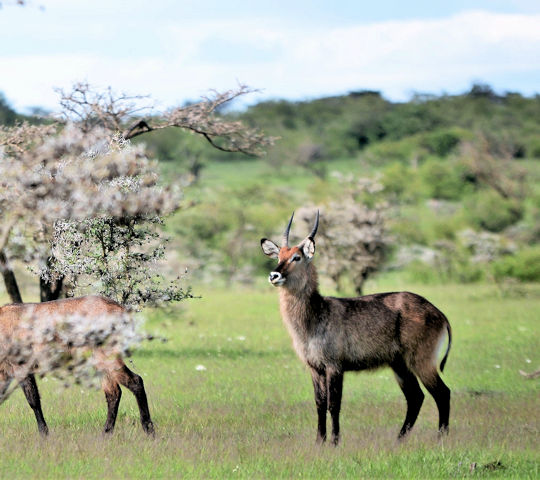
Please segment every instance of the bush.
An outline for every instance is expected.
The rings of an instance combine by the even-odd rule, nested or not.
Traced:
[[[412,244],[427,245],[429,242],[425,230],[412,219],[408,217],[401,218],[395,219],[390,223],[391,233],[396,236],[400,244]]]
[[[419,146],[417,137],[403,139],[398,141],[384,141],[374,144],[366,150],[365,157],[368,163],[375,166],[384,165],[393,162],[399,162],[409,164],[415,161],[420,161],[426,152]]]
[[[483,265],[469,261],[469,259],[459,254],[455,257],[447,253],[435,257],[435,262],[425,262],[418,259],[412,262],[405,267],[405,271],[410,277],[410,281],[426,284],[433,284],[450,282],[469,283],[480,282],[484,277],[485,269]]]
[[[382,128],[391,139],[399,139],[419,133],[433,130],[445,123],[445,119],[442,113],[435,109],[426,108],[426,104],[418,103],[407,103],[405,104],[398,104],[383,117],[381,123]]]
[[[401,201],[413,201],[417,199],[419,195],[419,179],[416,171],[400,162],[394,162],[386,167],[383,171],[381,182],[384,186],[386,192],[393,194],[398,197]]]
[[[529,150],[529,156],[535,158],[540,158],[540,139],[535,137],[529,143],[528,152]]]
[[[493,191],[483,191],[471,197],[465,202],[465,215],[472,225],[493,232],[500,232],[506,228],[520,220],[523,216],[523,207],[516,199],[506,199],[502,197],[497,193]]]
[[[460,141],[460,137],[455,130],[445,130],[433,132],[427,135],[422,142],[422,144],[429,152],[441,157],[445,157],[454,150]]]
[[[496,280],[500,280],[508,277],[517,279],[521,281],[536,282],[540,281],[540,246],[537,246],[524,249],[513,254],[501,258],[493,264],[493,274]]]
[[[423,164],[420,170],[421,176],[427,192],[428,196],[432,198],[448,200],[456,200],[461,198],[468,184],[464,181],[464,173],[463,168],[457,165],[436,159],[430,159]]]
[[[441,282],[441,278],[439,274],[434,267],[426,263],[416,260],[409,265],[406,270],[410,277],[411,282],[415,283],[426,284],[436,284]]]

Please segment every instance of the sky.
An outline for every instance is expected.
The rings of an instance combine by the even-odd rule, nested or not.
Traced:
[[[54,111],[58,108],[57,88],[68,89],[75,82],[86,81],[98,88],[112,87],[115,92],[133,95],[150,95],[159,110],[199,99],[213,90],[224,91],[245,84],[260,91],[249,95],[248,103],[271,99],[303,100],[367,89],[381,91],[386,99],[406,102],[414,93],[453,94],[466,92],[473,83],[488,83],[498,92],[516,91],[528,96],[540,93],[540,0],[405,1],[401,0],[364,1],[360,0],[197,0],[29,0],[23,8],[13,0],[0,0],[0,89],[10,105],[23,113],[36,106]]]

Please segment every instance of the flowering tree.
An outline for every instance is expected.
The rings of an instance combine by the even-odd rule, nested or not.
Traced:
[[[0,203],[4,219],[3,252],[5,258],[19,258],[32,267],[40,276],[42,300],[58,298],[63,280],[68,279],[75,283],[81,274],[96,282],[95,289],[114,298],[127,306],[136,306],[141,303],[127,289],[140,286],[141,278],[120,289],[119,284],[128,275],[125,270],[113,272],[108,268],[121,254],[124,266],[129,261],[135,277],[140,269],[148,272],[148,266],[160,255],[156,251],[145,253],[144,246],[148,238],[157,238],[158,234],[147,226],[158,224],[160,218],[176,210],[179,203],[178,193],[171,187],[158,186],[155,167],[145,156],[142,147],[134,148],[118,137],[109,137],[106,130],[96,126],[92,131],[84,132],[74,124],[68,124],[51,134],[52,127],[38,129],[24,125],[18,128],[17,134],[23,132],[33,134],[31,148],[5,149],[0,167],[1,184]],[[15,302],[21,302],[20,297],[11,299]],[[11,287],[10,294],[19,289]],[[36,131],[43,135],[35,136]]]
[[[88,84],[76,84],[71,92],[61,92],[62,118],[52,124],[36,126],[25,124],[0,130],[0,210],[3,220],[0,230],[0,267],[8,293],[14,303],[23,301],[9,259],[19,259],[32,267],[40,277],[41,300],[58,299],[65,279],[77,288],[91,284],[95,290],[112,297],[124,305],[138,308],[144,303],[181,299],[187,293],[161,278],[154,268],[164,253],[159,227],[165,217],[179,208],[180,191],[170,186],[160,185],[156,165],[147,159],[144,146],[131,146],[128,139],[159,129],[175,127],[194,131],[220,150],[257,155],[273,141],[257,131],[243,127],[240,122],[229,121],[218,114],[218,110],[233,99],[251,91],[243,86],[229,92],[217,93],[199,103],[170,110],[161,116],[141,117],[150,111],[139,104],[143,97],[115,96],[110,89],[103,93],[93,91]]]
[[[250,92],[244,85],[230,92],[217,93],[197,104],[173,109],[160,116],[141,117],[149,111],[139,106],[142,97],[117,96],[109,89],[105,93],[95,92],[86,84],[76,84],[71,92],[61,92],[62,118],[47,125],[22,124],[0,130],[0,270],[8,293],[13,303],[22,303],[22,296],[10,260],[19,259],[39,276],[41,301],[58,299],[67,282],[74,292],[90,291],[106,295],[129,309],[138,310],[144,305],[180,300],[191,294],[179,285],[178,279],[167,281],[159,272],[158,266],[165,253],[160,227],[165,217],[179,209],[181,193],[177,187],[160,184],[157,165],[148,159],[143,145],[130,145],[129,139],[158,129],[176,127],[195,132],[219,150],[257,155],[273,141],[237,122],[226,120],[217,113],[218,109],[238,96]],[[123,355],[137,336],[130,316],[96,318],[74,315],[24,319],[11,328],[9,313],[3,314],[0,307],[0,403],[10,394],[9,384],[14,377],[35,399],[39,397],[33,375],[54,372],[63,379],[68,372],[78,381],[92,379],[93,351],[98,349],[108,356]]]
[[[385,227],[385,213],[387,206],[376,199],[376,194],[382,190],[382,186],[376,182],[365,178],[341,177],[342,195],[321,208],[320,223],[317,236],[317,246],[320,253],[318,263],[321,273],[329,277],[334,283],[338,291],[344,291],[344,280],[349,279],[358,295],[362,294],[363,285],[370,274],[379,270],[389,249],[390,239]],[[309,231],[316,213],[317,207],[305,207],[297,211],[297,219],[304,221],[304,230]]]

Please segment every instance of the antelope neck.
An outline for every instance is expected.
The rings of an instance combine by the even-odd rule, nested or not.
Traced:
[[[288,322],[296,324],[308,328],[311,323],[315,321],[317,316],[316,312],[320,310],[320,305],[323,299],[318,290],[317,274],[314,267],[310,264],[309,271],[309,276],[303,288],[299,289],[291,289],[286,286],[280,287],[279,298],[280,296],[280,307],[283,318]]]

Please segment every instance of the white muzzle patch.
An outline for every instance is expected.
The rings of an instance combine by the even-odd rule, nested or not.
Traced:
[[[275,286],[279,286],[283,284],[285,280],[281,274],[282,273],[276,272],[270,272],[268,279],[271,284]]]

